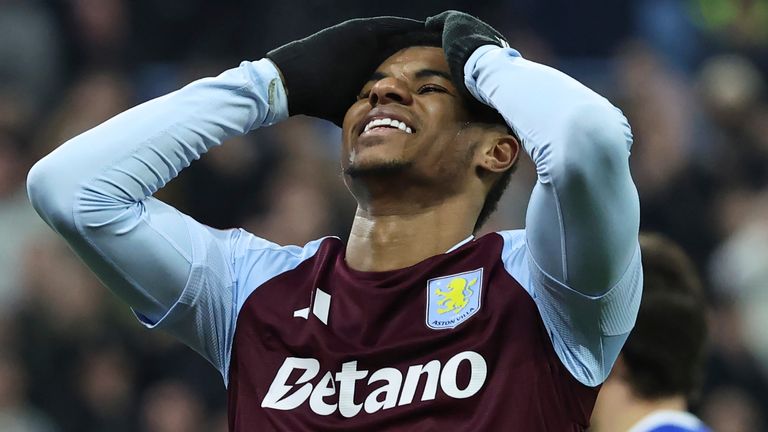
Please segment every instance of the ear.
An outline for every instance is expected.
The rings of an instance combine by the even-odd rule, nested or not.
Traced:
[[[520,145],[517,139],[499,126],[494,128],[489,128],[484,134],[481,147],[483,151],[476,153],[476,162],[479,167],[486,171],[493,173],[501,173],[511,168],[518,159],[520,150]]]

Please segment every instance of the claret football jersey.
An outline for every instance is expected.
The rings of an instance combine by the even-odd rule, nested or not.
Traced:
[[[404,269],[384,272],[359,272],[348,267],[344,260],[345,248],[340,239],[328,238],[312,243],[284,262],[286,268],[272,267],[275,274],[257,287],[238,287],[247,293],[237,315],[228,372],[229,418],[233,431],[264,430],[307,431],[333,430],[576,431],[586,428],[598,389],[580,384],[559,360],[532,297],[508,271],[514,266],[522,246],[522,232],[508,235],[508,242],[499,234],[490,234]]]

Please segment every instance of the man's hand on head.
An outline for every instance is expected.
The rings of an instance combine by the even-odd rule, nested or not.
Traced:
[[[471,15],[453,10],[448,10],[427,19],[425,26],[427,31],[441,32],[443,48],[452,74],[457,85],[467,93],[464,81],[464,66],[476,49],[484,45],[496,45],[502,47],[509,47],[508,43],[502,34],[486,23]]]
[[[425,22],[401,17],[375,17],[349,20],[322,30],[305,38],[288,43],[267,53],[266,57],[275,63],[281,74],[288,97],[288,107],[290,115],[304,114],[329,120],[340,126],[347,109],[354,102],[362,84],[367,80],[381,59],[380,53],[387,38],[399,34],[423,29]]]

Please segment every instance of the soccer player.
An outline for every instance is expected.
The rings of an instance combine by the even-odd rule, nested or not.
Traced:
[[[641,295],[641,263],[638,243],[639,203],[627,164],[632,137],[625,116],[605,99],[559,71],[523,59],[496,30],[472,16],[450,10],[423,21],[392,17],[351,20],[274,50],[265,59],[250,62],[134,108],[65,143],[33,167],[27,184],[34,207],[111,289],[131,306],[145,326],[165,329],[206,357],[222,373],[227,389],[231,430],[353,430],[578,431],[587,427],[595,398],[634,322]],[[270,125],[297,113],[324,118],[342,126],[342,165],[345,182],[359,204],[347,245],[336,238],[323,238],[301,246],[280,246],[242,230],[215,231],[150,196],[206,151],[233,136]],[[535,163],[539,176],[529,204],[526,229],[473,236],[499,199],[520,153],[520,142]]]
[[[601,389],[592,418],[596,432],[707,432],[711,431],[696,417],[687,411],[687,400],[697,392],[705,358],[706,324],[706,310],[701,283],[693,264],[680,247],[662,236],[653,234],[641,234],[640,240],[644,278],[644,288],[636,325],[621,352],[614,368]]]

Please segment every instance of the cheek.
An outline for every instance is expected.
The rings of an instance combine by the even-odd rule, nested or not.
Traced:
[[[443,131],[433,138],[429,147],[425,152],[425,162],[434,165],[438,172],[447,175],[454,175],[471,169],[475,146],[472,135],[457,127],[450,130]]]
[[[351,145],[351,141],[354,130],[355,127],[362,117],[367,111],[365,108],[366,102],[362,101],[358,101],[351,106],[347,111],[343,120],[342,127],[342,154],[347,154]]]
[[[343,130],[348,130],[354,126],[362,114],[361,113],[363,109],[364,101],[357,101],[349,108],[345,114],[342,125]]]
[[[458,150],[467,148],[469,144],[468,137],[458,123],[452,123],[446,124],[444,123],[442,127],[438,127],[430,130],[424,137],[425,151],[432,153],[436,156],[443,156],[446,158],[453,158],[453,156]]]
[[[462,123],[469,120],[468,113],[462,103],[460,98],[447,95],[435,94],[421,101],[421,107],[430,119],[437,121],[443,124],[447,124]]]

